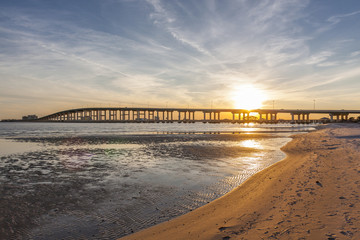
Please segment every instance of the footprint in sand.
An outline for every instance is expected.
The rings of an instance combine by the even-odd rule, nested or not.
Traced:
[[[323,187],[323,185],[318,181],[316,181],[316,184],[321,187]]]
[[[219,230],[220,231],[222,232],[223,231],[229,228],[227,227],[220,227]]]

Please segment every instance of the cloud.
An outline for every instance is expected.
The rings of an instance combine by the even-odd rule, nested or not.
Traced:
[[[350,56],[351,57],[356,57],[360,55],[360,51],[355,51],[351,53]]]
[[[327,19],[327,21],[333,24],[334,25],[339,23],[345,18],[350,17],[355,15],[360,14],[360,11],[356,11],[354,12],[353,12],[345,14],[338,15],[332,16]]]
[[[354,11],[356,12],[352,12],[345,14],[334,15],[332,16],[327,18],[326,21],[326,22],[330,24],[322,24],[318,27],[317,32],[320,33],[326,32],[333,29],[334,27],[335,26],[340,23],[345,19],[356,15],[360,13],[360,11]]]
[[[330,57],[334,55],[334,52],[330,51],[322,51],[322,52],[315,54],[314,54],[307,59],[306,64],[312,65],[316,65],[322,63],[328,59]]]

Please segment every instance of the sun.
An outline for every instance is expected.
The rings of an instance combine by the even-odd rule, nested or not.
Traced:
[[[252,85],[241,85],[236,88],[231,95],[232,101],[233,99],[233,104],[234,108],[239,109],[244,109],[249,110],[261,108],[263,106],[263,102],[267,100],[267,97],[265,92],[260,89],[255,87]]]

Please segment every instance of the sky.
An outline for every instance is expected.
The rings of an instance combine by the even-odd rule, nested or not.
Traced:
[[[244,101],[260,102],[262,108],[307,109],[322,109],[360,109],[360,1],[355,0],[142,0],[14,0],[0,2],[0,119],[15,118],[30,114],[42,116],[66,109],[85,107],[140,107],[241,108]]]

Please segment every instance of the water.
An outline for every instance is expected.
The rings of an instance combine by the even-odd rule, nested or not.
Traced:
[[[1,239],[114,239],[184,214],[225,194],[240,184],[253,174],[282,159],[286,155],[278,149],[287,143],[293,134],[314,130],[314,125],[285,125],[203,124],[176,124],[68,123],[0,123],[0,193]]]

